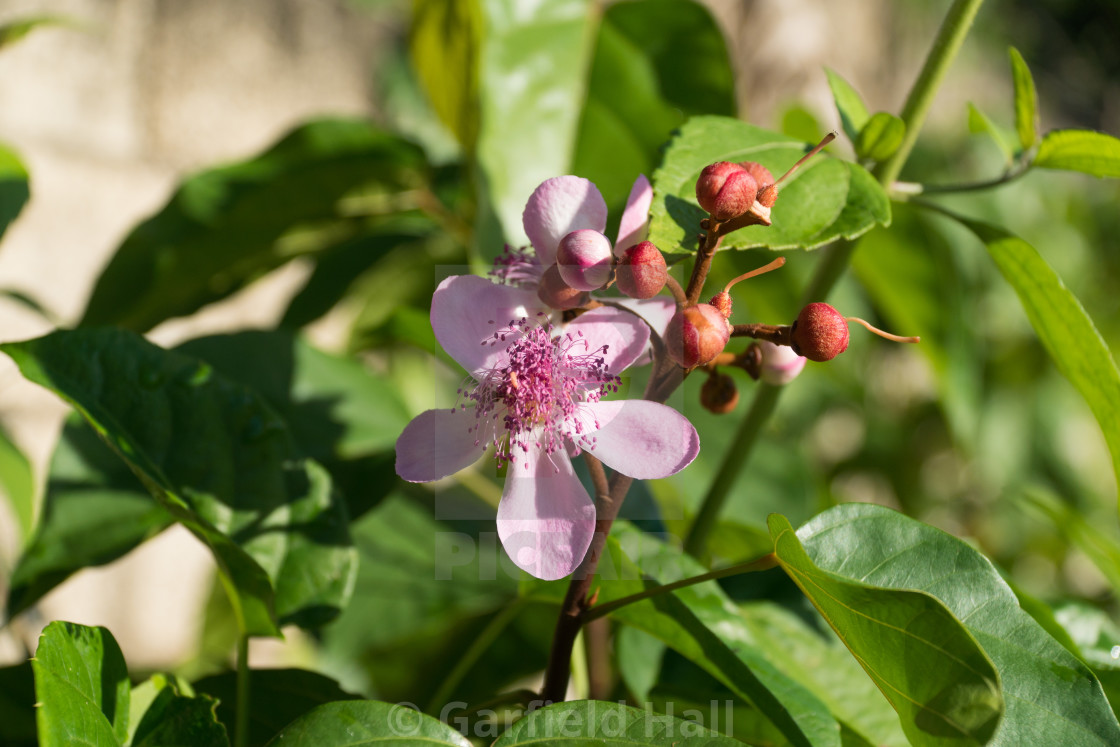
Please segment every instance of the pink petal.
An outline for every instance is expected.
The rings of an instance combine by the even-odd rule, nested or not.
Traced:
[[[605,231],[607,216],[607,206],[596,186],[587,179],[569,175],[551,178],[542,183],[530,196],[523,213],[523,227],[534,248],[542,266],[546,267],[555,262],[557,248],[561,239],[570,232],[581,229],[592,229],[601,232]]]
[[[517,566],[538,578],[549,580],[562,578],[572,573],[581,563],[595,531],[595,509],[590,497],[574,473],[568,456],[562,450],[551,455],[543,454],[539,447],[531,446],[528,453],[520,452],[509,466],[504,490],[497,514],[497,530],[505,551]]]
[[[673,300],[665,296],[659,296],[647,299],[635,299],[623,298],[611,299],[612,302],[629,310],[645,321],[656,335],[663,338],[669,322],[676,312],[676,305]],[[652,345],[647,345],[644,351],[631,365],[643,365],[651,361]]]
[[[621,257],[624,250],[646,239],[648,230],[649,214],[653,197],[652,187],[645,175],[639,175],[632,188],[620,224],[618,237],[614,249],[615,255]]]
[[[585,405],[599,428],[588,435],[596,441],[591,453],[607,465],[619,472],[637,479],[656,479],[675,474],[692,462],[700,450],[697,431],[686,418],[671,407],[657,403],[637,399],[596,402]]]
[[[484,421],[482,431],[472,430],[477,422],[472,410],[427,410],[413,419],[405,428],[396,443],[396,472],[402,479],[412,482],[430,482],[450,475],[472,464],[480,458],[493,437],[493,428],[489,421]]]
[[[606,305],[582,314],[567,325],[566,332],[572,335],[581,333],[588,346],[587,353],[593,353],[605,344],[607,348],[603,355],[610,374],[618,375],[635,361],[647,347],[649,340],[649,329],[645,323],[633,314]],[[573,354],[577,354],[579,350],[573,349]]]
[[[442,282],[434,293],[430,318],[437,339],[446,352],[467,371],[473,374],[482,369],[492,368],[501,359],[508,344],[490,345],[496,331],[507,327],[512,320],[523,318],[536,319],[539,313],[547,313],[548,309],[538,298],[535,291],[495,284],[483,278],[469,275],[449,277]]]

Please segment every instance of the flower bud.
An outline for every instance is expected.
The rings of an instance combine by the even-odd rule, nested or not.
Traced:
[[[759,342],[760,355],[759,376],[763,382],[777,386],[784,385],[795,379],[804,367],[806,358],[799,355],[788,346],[775,344],[765,340]]]
[[[728,162],[717,162],[706,167],[701,173],[696,185],[696,193],[699,204],[717,221],[725,221],[746,213],[754,204],[758,188],[757,182],[742,165]]]
[[[756,183],[760,189],[775,182],[775,180],[770,170],[761,164],[756,162],[742,162],[740,165],[755,179]]]
[[[712,373],[702,386],[700,394],[701,405],[714,414],[725,414],[731,412],[736,406],[739,400],[739,395],[735,382],[731,376],[721,373]]]
[[[825,303],[816,302],[809,304],[802,309],[792,326],[790,335],[792,351],[811,360],[821,362],[830,360],[846,350],[849,342],[849,333],[847,321],[836,309]]]
[[[589,291],[601,288],[609,279],[613,257],[611,243],[604,234],[592,229],[581,229],[569,233],[562,238],[557,248],[557,263],[560,274],[566,284],[577,290]]]
[[[644,241],[625,250],[616,270],[616,283],[620,291],[629,298],[644,299],[651,298],[662,290],[667,280],[667,267],[664,257],[652,242]]]
[[[565,310],[581,307],[588,302],[589,296],[586,292],[572,288],[565,283],[556,264],[552,264],[542,275],[538,287],[538,296],[542,302],[554,309]]]
[[[689,369],[706,364],[715,358],[726,346],[730,338],[731,327],[727,319],[714,307],[708,304],[700,304],[679,309],[669,322],[665,334],[665,341],[668,354],[673,361],[684,368]]]

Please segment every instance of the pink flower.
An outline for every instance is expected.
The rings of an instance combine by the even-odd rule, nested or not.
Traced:
[[[643,400],[603,401],[602,397],[616,388],[618,374],[637,359],[648,344],[649,328],[633,314],[605,306],[581,314],[559,334],[548,321],[547,310],[532,290],[495,284],[478,277],[456,276],[443,281],[434,294],[430,321],[440,344],[478,383],[460,391],[460,404],[449,410],[429,410],[416,417],[398,438],[396,470],[404,480],[424,483],[445,477],[475,462],[491,445],[508,470],[497,518],[498,534],[513,563],[537,577],[550,580],[567,576],[580,564],[595,531],[595,505],[573,471],[570,457],[586,450],[617,471],[641,480],[666,477],[688,466],[698,452],[698,437],[692,425],[671,407]]]

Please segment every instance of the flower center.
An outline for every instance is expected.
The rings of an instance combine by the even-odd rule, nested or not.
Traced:
[[[480,423],[488,418],[495,424],[493,441],[500,466],[513,460],[516,451],[526,452],[532,443],[549,455],[565,447],[565,436],[577,452],[594,445],[594,437],[588,434],[599,427],[584,405],[618,389],[620,379],[608,372],[605,360],[606,346],[592,350],[581,332],[554,334],[552,324],[534,324],[523,318],[496,333],[490,344],[497,344],[516,332],[521,334],[506,348],[507,358],[503,365],[484,372],[473,391],[461,392],[475,403],[476,425],[472,428],[478,436]]]

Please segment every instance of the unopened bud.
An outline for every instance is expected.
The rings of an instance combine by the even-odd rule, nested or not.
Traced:
[[[652,242],[644,241],[625,250],[616,270],[616,283],[620,291],[629,298],[644,299],[651,298],[662,290],[666,283],[668,275],[666,262],[662,254]]]
[[[553,264],[543,273],[538,286],[538,296],[543,303],[552,308],[560,310],[567,310],[581,307],[589,301],[589,296],[587,292],[572,288],[564,282],[557,265]]]
[[[804,367],[807,359],[799,355],[790,347],[782,345],[777,345],[768,341],[762,341],[758,343],[760,354],[759,377],[765,383],[777,386],[784,385],[795,379]]]
[[[731,327],[728,321],[719,310],[708,304],[700,304],[679,309],[669,322],[665,334],[665,341],[669,357],[679,365],[687,369],[706,364],[722,352],[730,338]]]
[[[561,239],[557,251],[557,263],[560,275],[566,284],[572,288],[582,291],[591,291],[602,287],[609,280],[612,257],[612,248],[609,239],[601,233],[592,229],[581,229],[567,234]]]
[[[849,341],[849,333],[847,321],[836,309],[825,303],[818,302],[809,304],[802,309],[791,328],[791,346],[794,352],[811,360],[821,362],[831,360],[847,349]]]
[[[739,394],[735,383],[732,377],[723,373],[712,373],[702,386],[700,394],[701,405],[714,414],[725,414],[731,412],[736,406],[739,400]]]
[[[705,210],[717,221],[725,221],[746,213],[754,204],[759,185],[748,171],[739,164],[727,162],[716,162],[706,167],[701,173],[696,185],[696,193],[699,204]]]

